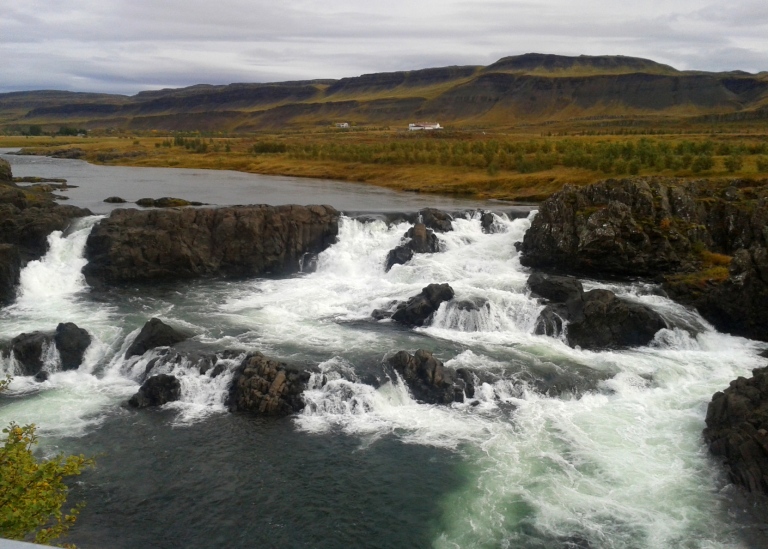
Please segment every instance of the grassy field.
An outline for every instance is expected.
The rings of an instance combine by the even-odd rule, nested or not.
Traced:
[[[290,132],[228,137],[190,133],[87,137],[0,137],[0,147],[38,148],[42,154],[65,148],[80,148],[89,162],[117,165],[222,169],[264,174],[286,175],[362,182],[404,191],[521,201],[540,201],[567,184],[584,185],[604,178],[634,175],[656,175],[687,178],[768,178],[768,140],[764,133],[751,129],[747,132],[719,133],[668,133],[660,135],[632,135],[624,130],[611,135],[595,135],[593,131],[567,135],[547,135],[519,132],[497,133],[468,131],[423,133],[378,130],[356,131]]]

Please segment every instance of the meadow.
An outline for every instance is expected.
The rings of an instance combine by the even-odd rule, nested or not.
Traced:
[[[622,130],[611,133],[582,132],[563,135],[464,131],[416,132],[369,129],[270,133],[230,136],[194,132],[172,133],[147,132],[142,134],[78,136],[67,135],[26,137],[0,135],[0,147],[25,147],[45,153],[66,148],[81,148],[85,159],[93,163],[138,166],[206,168],[362,182],[404,191],[535,202],[545,198],[566,184],[584,185],[604,178],[648,175],[687,178],[731,178],[762,179],[768,177],[768,140],[760,131],[708,132],[643,132],[634,135]]]

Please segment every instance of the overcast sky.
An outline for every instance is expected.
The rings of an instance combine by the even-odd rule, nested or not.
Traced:
[[[613,0],[533,0],[525,1],[485,0],[205,0],[0,0],[0,92],[37,89],[55,89],[133,94],[142,90],[206,83],[262,82],[355,76],[366,73],[455,65],[486,65],[502,57],[530,52],[597,55],[616,54],[649,58],[682,69],[768,71],[768,0],[733,0],[716,3],[705,0],[635,0],[627,3]]]

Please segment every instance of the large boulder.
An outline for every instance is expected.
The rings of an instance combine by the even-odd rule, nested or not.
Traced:
[[[421,223],[417,223],[404,234],[404,238],[408,239],[405,243],[398,246],[389,252],[385,262],[385,271],[389,271],[394,264],[404,264],[412,258],[414,253],[435,253],[440,251],[439,241],[433,230],[427,228],[425,224]]]
[[[586,292],[581,291],[581,284],[577,280],[568,278],[535,274],[529,277],[529,286],[539,294],[551,301],[541,312],[536,324],[535,333],[557,337],[564,333],[568,344],[573,347],[578,346],[585,349],[624,348],[649,345],[658,331],[668,326],[660,315],[647,306],[618,297],[609,290],[597,289]]]
[[[77,369],[82,363],[85,352],[91,343],[91,337],[87,331],[70,322],[58,324],[53,339],[60,356],[62,370],[68,370]]]
[[[751,492],[768,494],[768,368],[753,369],[753,376],[749,379],[741,377],[731,382],[729,388],[722,392],[715,393],[707,409],[704,437],[708,443],[711,452],[723,459],[732,482],[745,488]]]
[[[453,230],[452,223],[453,217],[446,212],[433,208],[425,208],[419,211],[420,222],[428,228],[436,232],[449,232]]]
[[[442,303],[453,299],[454,295],[454,290],[446,283],[441,284],[431,284],[423,288],[420,293],[399,304],[391,317],[393,321],[412,326],[423,326],[439,308]]]
[[[143,383],[137,393],[132,396],[127,403],[134,408],[143,408],[153,406],[161,406],[169,402],[180,400],[181,394],[181,386],[180,382],[175,376],[166,374],[161,374],[150,377]]]
[[[229,395],[229,407],[231,411],[245,411],[264,415],[281,416],[301,411],[305,405],[302,394],[306,388],[312,372],[306,369],[298,368],[270,359],[259,353],[254,353],[247,356],[235,371]]]
[[[431,404],[449,404],[453,402],[464,402],[465,392],[468,397],[474,396],[474,387],[467,381],[468,375],[463,376],[452,369],[446,367],[428,351],[420,349],[412,355],[404,351],[398,352],[388,360],[389,365],[398,372],[417,400]]]
[[[45,352],[52,343],[52,336],[48,333],[36,331],[29,333],[23,333],[13,338],[10,343],[10,351],[13,355],[17,363],[19,369],[18,374],[24,376],[33,376],[42,370],[44,364]]]
[[[158,347],[169,347],[186,340],[189,336],[180,332],[156,318],[153,318],[142,327],[140,332],[125,353],[125,358],[142,355],[149,350]]]
[[[644,346],[652,342],[656,333],[668,326],[660,315],[647,306],[619,298],[612,291],[597,289],[583,294],[579,307],[571,315],[566,334],[569,345],[590,349],[621,348]]]
[[[20,280],[21,262],[21,258],[17,247],[11,244],[4,244],[0,243],[0,305],[10,304],[15,298],[16,288]]]
[[[115,284],[131,281],[167,279],[185,279],[216,275],[236,277],[299,272],[306,254],[317,254],[334,242],[338,231],[339,212],[329,206],[274,206],[258,205],[215,208],[155,210],[118,209],[95,226],[87,240],[86,255],[89,261],[83,272],[90,284]]]
[[[402,244],[389,251],[385,261],[385,271],[388,272],[395,264],[403,265],[412,259],[414,253],[408,244]]]
[[[576,278],[563,276],[549,275],[542,273],[534,273],[528,277],[527,284],[533,294],[556,303],[564,303],[571,299],[580,298],[584,292],[582,283]]]
[[[14,356],[19,368],[19,375],[32,376],[39,374],[43,368],[48,350],[55,346],[61,360],[61,370],[68,370],[76,369],[81,365],[84,354],[91,342],[91,338],[87,331],[72,323],[60,323],[54,332],[37,331],[29,333],[23,333],[12,339],[8,347],[8,352]]]

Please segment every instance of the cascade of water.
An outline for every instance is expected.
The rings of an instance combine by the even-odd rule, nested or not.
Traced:
[[[90,299],[79,273],[84,263],[82,251],[93,217],[67,235],[52,235],[49,255],[24,269],[18,302],[2,311],[1,336],[9,338],[23,331],[53,328],[59,321],[74,321],[96,337],[78,372],[56,372],[44,385],[16,379],[13,391],[28,395],[0,408],[1,419],[36,422],[53,434],[80,434],[91,429],[137,389],[154,360],[150,374],[169,373],[181,379],[182,400],[172,404],[176,424],[192,424],[224,409],[226,393],[239,358],[218,359],[223,368],[202,370],[189,357],[159,350],[126,360],[123,355],[145,320],[154,315],[194,330],[193,343],[219,349],[258,350],[278,358],[321,364],[304,395],[306,409],[293,420],[299,432],[358,435],[364,446],[386,436],[405,443],[449,449],[465,458],[468,481],[442,502],[446,517],[435,547],[535,547],[573,538],[597,546],[654,548],[684,545],[687,540],[704,540],[693,548],[731,544],[733,529],[723,522],[716,496],[717,471],[707,459],[700,437],[707,400],[732,379],[760,365],[757,343],[717,333],[694,313],[642,285],[586,283],[587,288],[606,287],[658,310],[677,327],[660,331],[651,346],[633,350],[594,352],[570,348],[561,340],[532,334],[541,305],[526,289],[527,270],[520,266],[514,246],[530,225],[530,219],[495,218],[493,234],[483,233],[479,215],[453,221],[454,231],[438,235],[443,252],[417,255],[409,262],[384,272],[385,255],[400,242],[409,225],[342,219],[337,243],[319,255],[316,271],[288,278],[209,282],[143,294],[124,291],[110,300]],[[471,368],[476,374],[476,396],[467,402],[450,406],[426,405],[413,400],[404,382],[380,365],[389,353],[422,348],[432,351],[451,368]],[[441,306],[428,327],[407,330],[388,321],[374,322],[370,313],[416,294],[427,284],[447,282],[454,288],[456,299]],[[374,374],[380,379],[376,386],[361,381]],[[2,369],[9,370],[13,360],[3,358]]]

